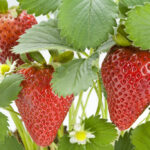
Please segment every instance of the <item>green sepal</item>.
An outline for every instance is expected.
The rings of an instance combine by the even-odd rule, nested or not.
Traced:
[[[20,57],[21,58],[23,62],[28,63],[30,64],[31,62],[28,58],[26,54],[21,54]]]
[[[65,63],[66,63],[72,60],[74,56],[74,55],[73,51],[65,51],[67,52],[63,52],[63,53],[59,55],[54,57],[53,60],[54,62]]]
[[[113,38],[117,45],[122,46],[130,46],[131,44],[131,42],[121,34],[119,33],[117,33]]]
[[[32,52],[28,54],[30,55],[30,57],[37,62],[41,64],[46,64],[46,62],[44,58],[40,52]]]
[[[7,13],[8,9],[8,4],[7,0],[0,0],[0,13]]]
[[[50,55],[53,57],[57,57],[59,54],[58,50],[56,49],[53,49],[49,50]]]

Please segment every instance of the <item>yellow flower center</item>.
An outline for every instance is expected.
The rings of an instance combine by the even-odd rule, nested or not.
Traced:
[[[78,141],[82,141],[86,140],[86,137],[87,135],[85,131],[79,131],[77,132],[76,132],[75,136]]]
[[[0,65],[0,72],[3,76],[6,72],[9,72],[10,68],[10,66],[6,64],[2,64],[4,65]]]

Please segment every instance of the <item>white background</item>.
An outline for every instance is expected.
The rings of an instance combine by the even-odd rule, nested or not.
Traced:
[[[88,104],[88,106],[86,110],[88,116],[89,116],[95,113],[98,100],[97,99],[95,92],[94,91],[91,95],[90,100]],[[15,126],[9,115],[6,111],[0,110],[3,112],[9,117],[9,121],[10,127],[11,130],[15,130]],[[144,112],[141,116],[136,122],[133,126],[134,128],[137,124],[138,123],[147,116],[148,112],[148,110]],[[17,5],[17,1],[15,0],[8,0],[9,4],[9,6]],[[48,20],[47,19],[45,16],[41,16],[37,18],[38,22],[40,22],[44,20]],[[101,64],[103,59],[104,59],[105,54],[103,54],[100,59],[100,64]],[[68,116],[67,116],[64,122],[64,124],[66,124],[67,126],[68,120]],[[85,92],[83,99],[84,100],[86,99],[86,95],[87,95]],[[17,112],[17,110],[14,104],[13,105],[16,110]],[[79,113],[80,115],[81,113],[81,109]],[[77,100],[77,99],[76,97],[75,104]],[[48,60],[48,57],[47,58]]]

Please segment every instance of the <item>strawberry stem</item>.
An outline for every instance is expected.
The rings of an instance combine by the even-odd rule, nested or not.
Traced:
[[[83,119],[83,116],[86,117],[86,112],[85,112],[89,99],[94,87],[92,87],[89,92],[87,96],[85,104],[83,108],[83,111],[81,116]]]
[[[8,11],[8,4],[7,0],[0,0],[0,13],[7,13]]]
[[[108,108],[107,99],[105,97],[105,108],[104,112],[105,110],[105,115],[104,119],[107,119],[108,115]]]
[[[72,115],[74,111],[74,103],[73,103],[69,111],[69,131],[71,131],[73,126],[73,122],[72,124],[73,120],[73,115]]]
[[[34,150],[37,150],[37,146],[35,145],[27,132],[24,127],[21,120],[17,117],[19,116],[17,115],[13,112],[12,111],[14,111],[12,107],[10,105],[9,108],[11,111],[9,111],[10,114],[12,119],[13,119],[14,123],[15,123],[16,127],[17,128],[20,135],[23,143],[26,150],[32,150],[30,149]]]
[[[80,106],[82,102],[83,93],[82,91],[79,95],[78,103],[77,104],[76,109],[73,115],[74,115],[73,118],[73,126],[75,124],[77,116]]]
[[[63,123],[58,131],[58,136],[59,138],[63,137],[64,133],[64,128]]]

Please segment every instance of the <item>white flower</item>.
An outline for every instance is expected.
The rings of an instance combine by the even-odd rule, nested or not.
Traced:
[[[74,127],[74,131],[70,132],[69,137],[70,135],[70,141],[72,144],[76,143],[80,145],[84,145],[88,142],[90,142],[90,138],[95,138],[95,135],[89,132],[84,130],[84,127],[79,124],[76,124]]]
[[[16,61],[14,61],[12,65],[9,60],[8,62],[7,60],[7,64],[0,64],[0,84],[2,82],[5,76],[7,76],[7,74],[8,74],[13,71],[14,71],[16,66]]]

